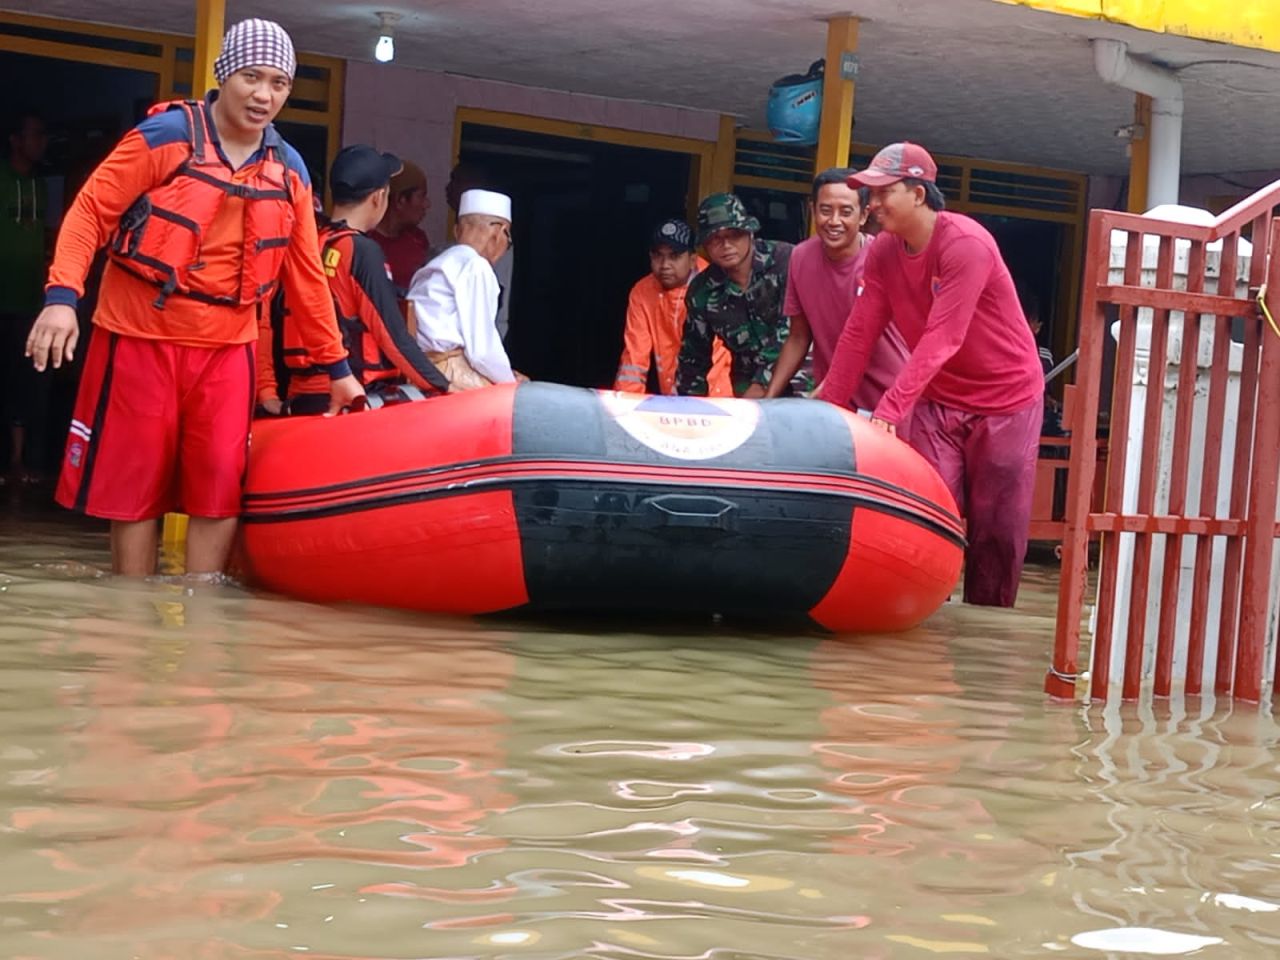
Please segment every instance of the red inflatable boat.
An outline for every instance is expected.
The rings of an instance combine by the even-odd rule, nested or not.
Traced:
[[[766,619],[804,617],[832,631],[890,631],[912,627],[938,608],[957,583],[965,540],[954,502],[936,472],[905,444],[830,404],[806,400],[757,401],[621,394],[539,383],[467,392],[335,418],[299,418],[255,423],[244,506],[244,558],[250,580],[271,590],[318,602],[349,601],[454,614],[555,611],[709,614]]]

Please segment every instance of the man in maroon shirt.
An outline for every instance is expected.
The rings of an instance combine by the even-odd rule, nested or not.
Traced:
[[[854,169],[830,168],[817,175],[813,182],[810,209],[815,235],[795,246],[790,260],[784,311],[791,321],[789,337],[783,346],[766,395],[770,397],[782,396],[812,347],[813,376],[819,384],[826,377],[835,347],[862,283],[863,263],[873,238],[861,231],[868,217],[869,187],[852,187],[847,182]],[[875,346],[866,371],[851,402],[857,408],[873,409],[906,362],[907,348],[891,323]]]
[[[381,247],[398,294],[401,298],[405,296],[414,275],[429,259],[429,240],[420,225],[431,205],[427,195],[427,182],[424,172],[413,163],[405,162],[401,171],[391,181],[390,201],[385,215],[375,229],[367,234]]]
[[[969,217],[945,211],[935,163],[924,147],[908,142],[891,144],[875,156],[867,170],[850,177],[850,185],[871,188],[870,209],[886,234],[870,247],[864,268],[864,285],[839,341],[819,396],[843,404],[859,385],[876,342],[891,320],[912,350],[906,365],[876,406],[871,421],[893,434],[900,432],[941,473],[967,520],[969,546],[966,552],[964,598],[972,604],[1013,606],[1026,548],[1044,382],[1036,345],[1024,318],[1012,279],[991,233]]]

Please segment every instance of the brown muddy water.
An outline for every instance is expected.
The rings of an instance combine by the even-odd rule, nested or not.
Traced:
[[[228,586],[109,579],[104,531],[50,511],[0,516],[0,957],[25,960],[454,958],[720,960],[971,957],[1130,957],[1277,958],[1280,945],[1280,735],[1267,709],[1218,703],[1148,707],[1050,704],[1040,691],[1051,643],[1055,569],[1033,568],[1015,613],[948,604],[922,628],[903,636],[739,636],[720,628],[677,633],[440,619],[378,610],[307,605]]]

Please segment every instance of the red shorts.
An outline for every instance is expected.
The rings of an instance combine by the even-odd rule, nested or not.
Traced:
[[[125,336],[95,327],[89,343],[56,496],[63,506],[110,520],[131,521],[150,519],[177,509],[198,517],[221,518],[239,516],[254,395],[255,344],[241,344],[210,348]]]

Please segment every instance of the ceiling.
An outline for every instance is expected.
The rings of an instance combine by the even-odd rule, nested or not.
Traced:
[[[985,0],[837,0],[409,0],[334,3],[329,0],[227,0],[226,21],[267,14],[285,24],[302,50],[356,60],[371,60],[379,9],[402,15],[396,30],[397,64],[571,91],[701,108],[739,115],[747,125],[762,127],[767,88],[778,76],[802,71],[825,51],[825,17],[846,12],[861,16],[855,138],[875,144],[903,138],[919,140],[935,151],[1099,173],[1127,171],[1125,145],[1113,131],[1132,120],[1132,94],[1104,84],[1092,70],[1091,36],[1127,40],[1133,53],[1178,69],[1186,96],[1183,167],[1185,174],[1280,169],[1280,125],[1272,120],[1280,88],[1280,54],[1140,31],[1133,28],[1039,12]],[[186,34],[194,33],[195,0],[139,0],[109,5],[96,0],[0,0],[8,10]]]

